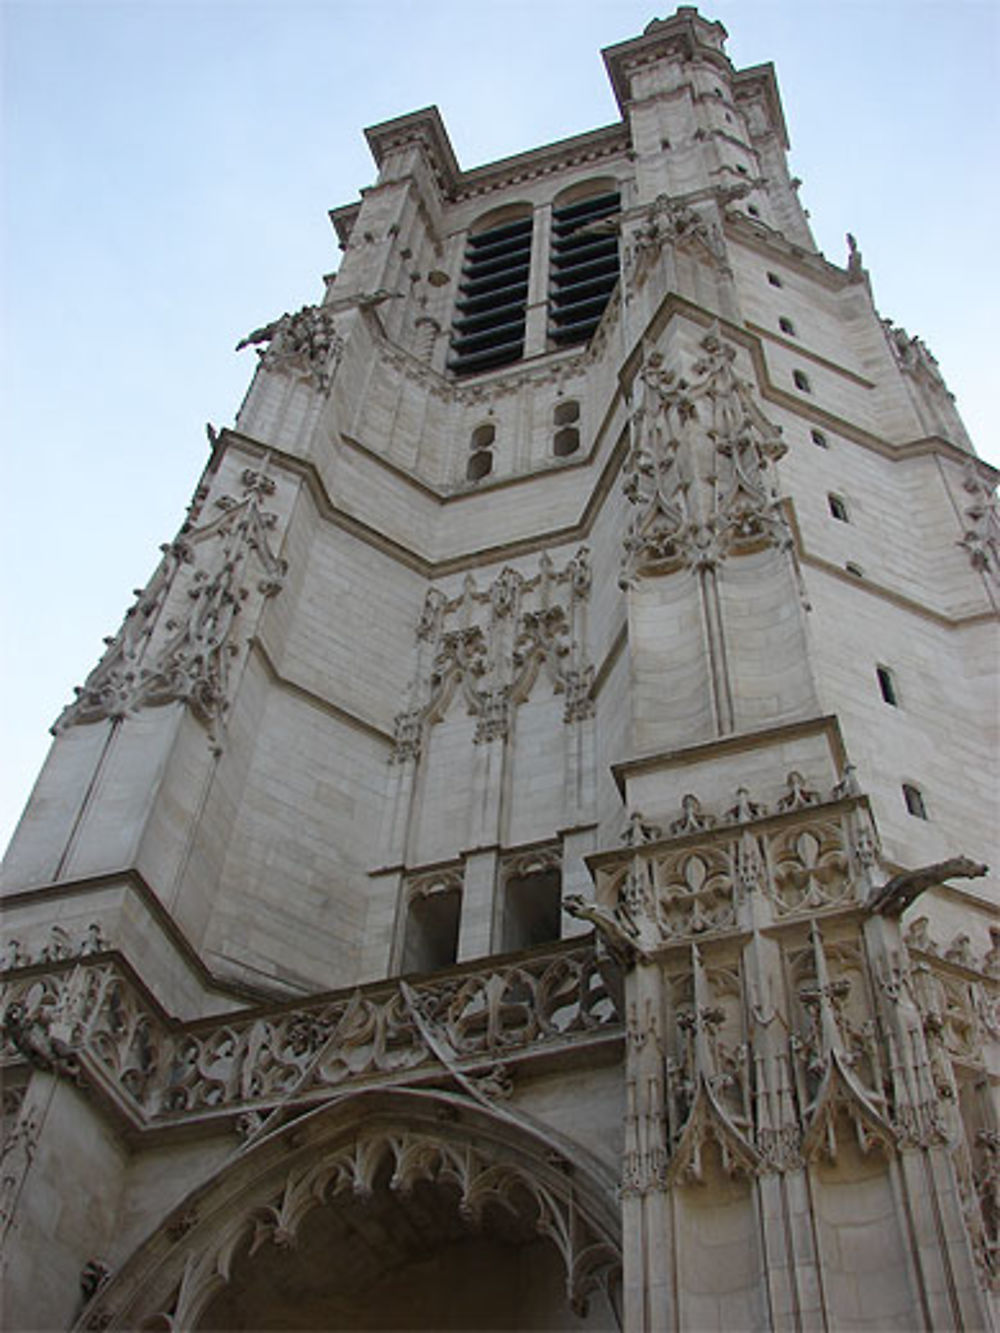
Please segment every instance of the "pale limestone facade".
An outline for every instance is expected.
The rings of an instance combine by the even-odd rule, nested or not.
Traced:
[[[4,866],[4,1144],[0,1188],[6,1328],[107,1329],[995,1329],[999,1223],[996,880],[996,655],[1000,541],[991,469],[976,459],[935,362],[922,343],[880,319],[855,245],[844,268],[818,254],[787,169],[785,127],[772,68],[732,69],[720,26],[686,9],[603,54],[622,112],[618,124],[464,172],[433,108],[368,130],[379,180],[332,217],[345,254],[320,303],[252,334],[261,359],[234,429],[221,431],[184,526],[68,709]],[[559,297],[558,254],[579,265]],[[579,315],[590,336],[560,334]]]

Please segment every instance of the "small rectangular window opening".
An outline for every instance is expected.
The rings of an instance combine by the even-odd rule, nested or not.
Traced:
[[[777,288],[783,287],[783,282],[779,275],[772,271],[767,271],[767,279],[769,284]]]
[[[558,940],[561,932],[561,875],[559,869],[551,868],[509,877],[504,884],[503,918],[501,937],[502,952],[511,952]]]
[[[812,442],[819,447],[826,449],[829,445],[827,438],[823,432],[817,429],[811,429],[811,436]]]
[[[449,880],[442,879],[413,894],[408,902],[401,970],[403,974],[433,972],[450,966],[456,962],[462,895],[460,889]]]
[[[828,493],[828,501],[829,511],[832,517],[837,520],[845,523],[849,522],[849,517],[846,503],[843,497],[834,493]]]
[[[898,697],[893,672],[887,666],[879,665],[876,670],[877,679],[882,698],[886,704],[898,707]]]
[[[907,811],[910,815],[924,820],[928,819],[926,806],[923,795],[918,787],[912,784],[904,783],[902,787],[903,796]]]

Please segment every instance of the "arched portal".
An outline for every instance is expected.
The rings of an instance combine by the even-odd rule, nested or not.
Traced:
[[[611,1181],[560,1138],[456,1096],[436,1092],[373,1092],[356,1094],[292,1122],[243,1153],[175,1210],[83,1311],[80,1328],[197,1329],[614,1329],[620,1253],[618,1216]]]

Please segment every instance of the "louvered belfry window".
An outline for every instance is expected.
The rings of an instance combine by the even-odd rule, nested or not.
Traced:
[[[559,347],[588,341],[599,323],[619,275],[618,233],[606,222],[620,211],[620,195],[616,192],[607,192],[553,209],[550,272],[549,337]]]
[[[468,239],[453,327],[449,368],[457,374],[470,374],[507,364],[520,358],[524,352],[525,323],[531,252],[533,218],[529,216],[471,235]]]

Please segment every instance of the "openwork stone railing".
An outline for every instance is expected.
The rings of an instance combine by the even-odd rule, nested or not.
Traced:
[[[461,970],[412,982],[389,982],[319,997],[306,1003],[240,1013],[178,1025],[161,1012],[130,979],[114,954],[102,951],[5,972],[0,999],[5,1031],[4,1060],[28,1060],[109,1092],[140,1123],[172,1121],[213,1112],[241,1112],[248,1132],[276,1104],[320,1100],[349,1082],[353,1087],[451,1072],[472,1091],[499,1098],[511,1090],[501,1062],[509,1054],[553,1048],[616,1032],[619,1021],[591,946],[560,946],[544,953],[471,971]]]

